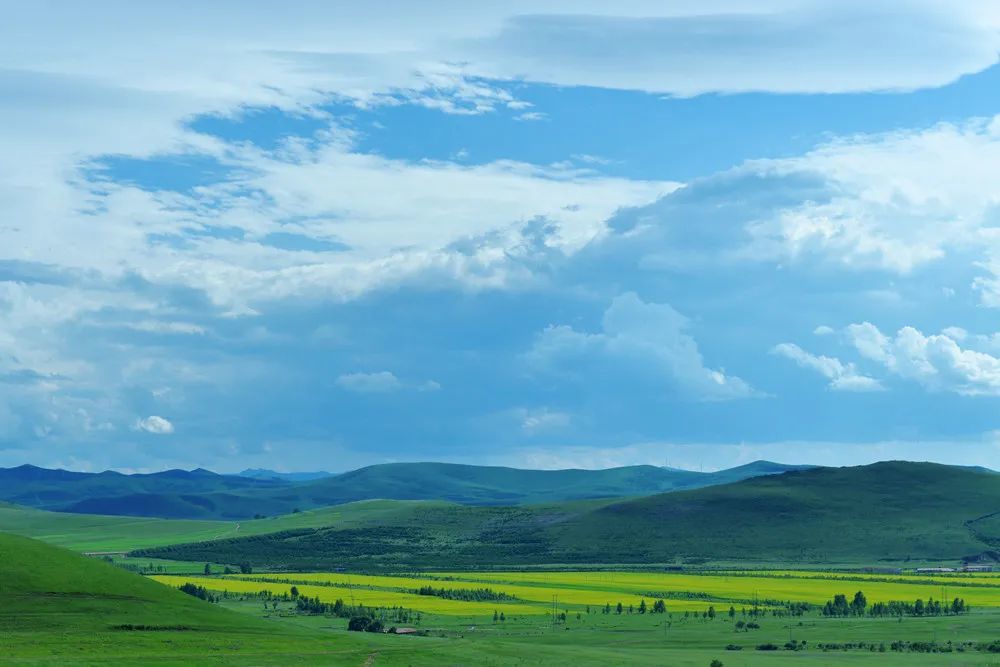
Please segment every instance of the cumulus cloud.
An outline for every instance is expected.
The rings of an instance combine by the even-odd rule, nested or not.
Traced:
[[[583,332],[566,325],[551,325],[537,337],[528,356],[529,361],[538,368],[573,373],[595,361],[604,361],[615,366],[627,381],[672,386],[682,394],[698,399],[722,400],[746,397],[754,394],[753,389],[741,379],[727,374],[722,370],[706,367],[695,339],[687,331],[690,321],[668,304],[643,302],[635,293],[628,292],[616,297],[603,314],[600,333]]]
[[[874,378],[859,373],[852,362],[845,364],[836,358],[808,353],[797,345],[790,343],[782,343],[772,348],[772,353],[785,357],[793,361],[801,367],[817,372],[829,380],[830,389],[841,391],[853,391],[858,392],[883,390],[883,385]]]
[[[926,335],[911,326],[902,327],[895,335],[885,335],[874,325],[868,322],[848,326],[845,331],[847,337],[861,355],[884,366],[887,370],[901,377],[915,381],[932,390],[953,392],[964,395],[1000,395],[1000,359],[988,353],[961,347],[953,333]]]
[[[950,259],[981,274],[972,283],[986,305],[1000,305],[1000,239],[995,226],[1000,199],[990,177],[1000,158],[1000,119],[986,118],[960,123],[944,123],[925,129],[855,136],[831,141],[797,157],[750,161],[732,169],[694,180],[649,205],[621,211],[609,223],[611,232],[594,251],[635,258],[646,270],[701,270],[721,264],[732,266],[751,264],[819,268],[857,273],[874,270],[904,277],[926,266],[941,266]]]
[[[161,435],[170,434],[174,432],[174,426],[168,419],[155,415],[150,416],[136,421],[136,429],[152,434]]]
[[[403,384],[392,372],[386,371],[368,373],[360,372],[340,375],[336,380],[337,385],[347,390],[360,393],[383,393],[396,391],[402,388]]]

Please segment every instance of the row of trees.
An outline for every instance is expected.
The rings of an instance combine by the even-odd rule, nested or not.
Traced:
[[[932,598],[925,602],[921,599],[917,599],[913,602],[899,601],[878,602],[869,606],[866,598],[862,591],[858,591],[849,603],[845,594],[838,594],[824,605],[822,612],[824,616],[841,617],[870,615],[874,617],[895,616],[936,616],[944,614],[960,614],[968,612],[970,608],[962,598],[956,598],[950,603],[938,601]]]
[[[296,608],[301,613],[312,615],[324,615],[355,619],[360,617],[375,619],[384,624],[391,622],[400,623],[412,623],[419,624],[421,617],[421,613],[402,607],[367,607],[363,605],[347,605],[343,600],[338,598],[334,603],[322,602],[318,597],[296,596]]]
[[[956,598],[950,603],[930,599],[925,603],[922,599],[918,599],[911,603],[903,601],[896,601],[874,603],[869,610],[870,616],[935,616],[951,614],[956,615],[969,612],[970,608],[962,598]]]
[[[606,604],[602,611],[603,614],[611,614],[613,612],[620,615],[626,612],[629,614],[637,613],[642,614],[650,613],[659,614],[667,613],[665,601],[661,599],[655,600],[651,606],[648,606],[645,599],[641,599],[638,609],[630,604],[627,608],[619,601],[613,610],[610,603]],[[714,608],[710,607],[711,615],[714,619],[715,615]],[[590,614],[590,608],[588,605],[586,613]]]
[[[435,588],[428,585],[411,591],[416,594],[426,596],[436,596],[444,599],[468,601],[509,601],[516,600],[517,598],[502,592],[495,591],[489,588],[464,589]]]
[[[244,562],[239,564],[239,573],[244,574],[252,574],[252,567],[249,562]],[[205,563],[203,571],[205,575],[209,575],[213,574],[213,571],[211,563]],[[236,574],[238,571],[228,566],[224,566],[223,574]]]
[[[187,594],[209,602],[217,602],[219,599],[205,588],[188,582],[179,587],[181,591]]]

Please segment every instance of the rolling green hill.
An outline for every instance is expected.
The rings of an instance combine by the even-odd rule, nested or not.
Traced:
[[[186,519],[247,519],[258,516],[271,516],[368,499],[441,500],[474,505],[506,505],[582,499],[637,496],[684,488],[696,488],[800,468],[762,461],[710,474],[650,466],[633,466],[600,470],[524,470],[511,468],[434,463],[398,463],[377,465],[322,479],[287,479],[216,474],[206,470],[171,470],[153,474],[83,473],[26,466],[0,470],[0,500],[41,509],[74,513]]]
[[[422,508],[450,504],[431,501],[395,501],[369,500],[257,520],[239,521],[219,521],[95,515],[53,512],[0,503],[0,531],[22,535],[82,552],[125,552],[143,548],[228,537],[257,535],[292,529],[332,527],[348,528],[386,520],[403,522]]]
[[[330,505],[371,497],[403,500],[436,499],[471,505],[507,505],[646,495],[679,489],[698,488],[760,475],[774,474],[808,466],[791,466],[763,461],[717,472],[705,473],[643,465],[596,470],[573,469],[559,470],[531,470],[491,466],[478,466],[443,463],[398,463],[369,466],[331,478],[315,481],[299,488],[299,493],[313,505]]]
[[[238,562],[248,560],[257,566],[285,568],[472,567],[537,564],[640,564],[680,562],[689,559],[734,562],[875,564],[881,562],[956,562],[964,557],[996,551],[997,523],[988,516],[1000,511],[1000,476],[988,471],[922,463],[890,462],[850,468],[819,468],[745,480],[731,484],[620,501],[597,501],[512,507],[427,506],[414,508],[404,520],[390,513],[354,527],[300,528],[273,534],[148,550],[144,555],[187,560]]]
[[[41,664],[147,664],[151,662],[273,664],[304,662],[315,664],[362,664],[368,650],[354,636],[308,633],[292,624],[278,624],[224,609],[97,560],[19,536],[0,533],[0,645],[4,662]]]

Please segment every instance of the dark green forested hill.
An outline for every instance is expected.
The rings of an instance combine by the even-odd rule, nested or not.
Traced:
[[[848,563],[891,561],[957,561],[964,557],[996,551],[998,522],[990,517],[1000,511],[1000,475],[988,471],[923,463],[887,462],[867,466],[812,469],[749,479],[730,484],[621,501],[611,500],[509,507],[430,506],[408,514],[405,521],[394,521],[391,515],[361,526],[300,529],[275,534],[150,550],[147,554],[185,559],[236,562],[247,560],[262,566],[298,568],[341,567],[473,567],[495,565],[558,563],[664,563],[692,559],[759,562]]]
[[[241,518],[260,513],[262,508],[276,512],[290,512],[293,508],[293,502],[281,502],[279,493],[289,485],[279,480],[262,480],[230,475],[221,475],[205,470],[170,470],[148,474],[123,474],[111,471],[89,473],[47,469],[28,465],[0,470],[0,499],[20,505],[55,511],[174,518]]]
[[[1000,475],[986,471],[926,463],[886,462],[867,466],[843,468],[820,468],[772,477],[761,477],[703,490],[653,496],[609,505],[572,521],[562,528],[558,539],[567,550],[589,541],[632,544],[635,557],[644,554],[643,543],[655,544],[666,552],[692,557],[721,558],[767,558],[796,561],[960,559],[989,547],[968,527],[970,521],[1000,510]]]

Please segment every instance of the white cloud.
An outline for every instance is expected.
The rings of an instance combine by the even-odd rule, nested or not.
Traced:
[[[124,327],[138,331],[161,334],[177,334],[202,335],[206,333],[206,329],[199,325],[186,322],[157,321],[153,320],[143,320],[132,323],[124,323]]]
[[[785,357],[797,363],[800,367],[812,370],[817,372],[829,380],[830,389],[841,391],[852,391],[857,392],[882,390],[884,386],[876,379],[859,373],[852,362],[846,364],[835,358],[812,354],[791,343],[782,343],[772,348],[772,353]]]
[[[563,428],[569,425],[571,421],[571,415],[565,412],[551,410],[547,408],[540,408],[538,409],[523,409],[519,411],[520,423],[522,430],[529,433],[535,433],[559,429]]]
[[[866,322],[848,326],[844,331],[859,353],[869,359],[883,364],[887,370],[901,377],[915,381],[932,390],[949,391],[964,395],[1000,395],[1000,359],[987,353],[962,347],[954,336],[943,334],[925,335],[913,327],[903,327],[893,336],[886,336],[873,324]]]
[[[537,368],[563,370],[572,373],[588,363],[603,359],[614,365],[617,372],[625,373],[632,381],[644,381],[675,386],[681,392],[697,399],[726,400],[754,395],[753,389],[740,378],[728,375],[723,371],[706,367],[696,341],[687,332],[688,320],[669,305],[643,302],[636,294],[629,292],[615,298],[603,315],[600,333],[580,332],[566,325],[550,326],[538,336],[528,356],[529,361]]]
[[[942,123],[930,128],[851,137],[832,141],[798,157],[750,161],[733,169],[695,180],[651,205],[622,212],[611,221],[616,234],[610,238],[623,252],[638,256],[640,267],[650,270],[698,270],[752,263],[810,270],[819,269],[852,272],[876,270],[888,275],[907,277],[928,266],[943,268],[942,277],[959,276],[977,290],[984,305],[1000,306],[1000,232],[997,227],[1000,193],[993,185],[992,175],[1000,161],[1000,120],[999,116],[960,123]],[[895,288],[869,291],[868,296],[898,301],[901,297]],[[984,274],[970,280],[969,272]]]
[[[364,373],[364,372],[345,374],[339,376],[336,381],[337,385],[347,390],[360,393],[383,393],[397,391],[403,387],[403,383],[392,373],[388,371],[380,371],[382,372]]]
[[[968,332],[963,328],[953,326],[942,329],[942,334],[947,336],[958,342],[966,340],[969,336]]]
[[[999,44],[996,16],[987,3],[968,3],[962,12],[924,3],[795,2],[791,3],[726,3],[726,9],[706,4],[617,5],[590,12],[579,10],[571,15],[549,12],[511,17],[493,39],[470,43],[471,61],[492,73],[566,85],[583,85],[695,95],[712,91],[839,92],[917,88],[944,84],[964,74],[994,65]]]
[[[830,335],[834,333],[834,329],[832,327],[825,325],[819,325],[814,329],[813,334],[819,336],[825,336]]]
[[[153,434],[162,435],[174,433],[174,426],[171,422],[164,418],[156,415],[152,415],[143,419],[139,419],[136,423],[136,429]]]
[[[989,217],[1000,202],[1000,196],[990,184],[988,175],[1000,159],[1000,122],[981,119],[960,125],[944,123],[927,130],[898,132],[836,141],[798,158],[758,163],[760,169],[776,175],[809,174],[823,178],[824,194],[781,209],[773,216],[748,227],[753,238],[751,254],[779,259],[820,255],[846,268],[878,268],[902,274],[952,253],[996,247],[995,233],[989,229]]]

